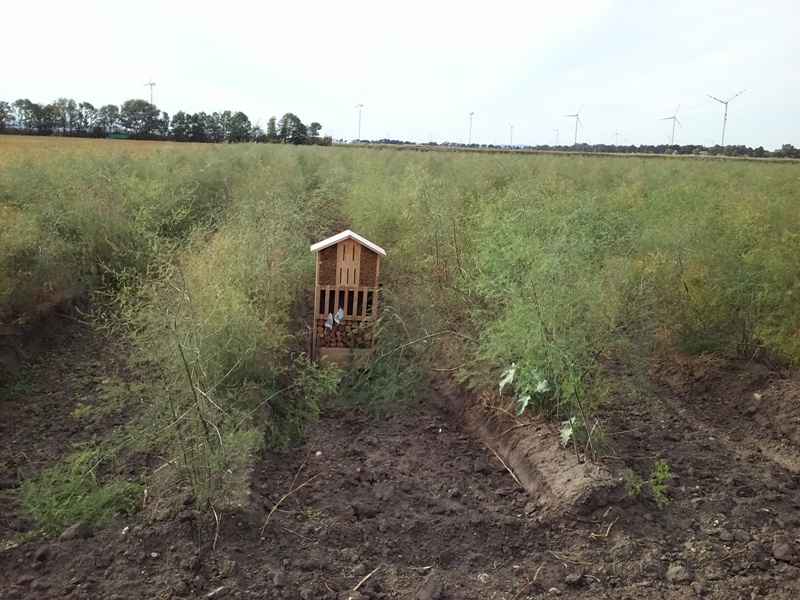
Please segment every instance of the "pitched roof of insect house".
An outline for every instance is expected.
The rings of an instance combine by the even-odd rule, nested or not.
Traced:
[[[386,252],[380,247],[352,231],[351,230],[347,230],[314,244],[310,248],[311,252],[317,252],[347,239],[353,239],[373,251],[383,256],[386,256]]]

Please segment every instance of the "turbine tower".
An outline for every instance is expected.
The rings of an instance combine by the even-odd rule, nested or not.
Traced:
[[[559,134],[559,129],[555,128],[552,129],[556,132],[556,140],[555,145],[557,148],[558,144]]]
[[[152,77],[153,73],[151,71],[151,76],[149,82],[145,84],[142,85],[142,87],[147,86],[151,87],[150,88],[150,103],[152,106],[153,102],[153,88],[156,84],[157,83],[153,82]]]
[[[469,130],[468,145],[472,145],[471,144],[472,124],[473,120],[474,111],[469,113]]]
[[[580,109],[574,114],[563,115],[566,117],[575,118],[575,130],[574,145],[577,145],[577,139],[578,123],[582,126],[582,122],[580,120],[579,114],[583,107],[583,104]]]
[[[725,107],[723,124],[721,145],[724,149],[724,142],[726,125],[727,121],[728,107],[728,103],[741,94],[747,90],[743,90],[736,94],[728,100],[726,101],[721,100],[713,96],[707,94],[708,97],[724,105]]]
[[[679,104],[673,116],[660,119],[661,120],[673,120],[672,129],[672,133],[670,139],[670,145],[673,145],[674,141],[674,136],[675,126],[676,122],[682,129],[682,126],[677,118],[677,113],[681,105]]]
[[[358,140],[360,143],[361,139],[361,125],[362,113],[363,103],[359,102],[359,103],[355,108],[359,109],[358,128]]]
[[[513,131],[514,127],[513,125],[509,123],[510,127],[510,141],[509,146],[512,147],[513,145]]]

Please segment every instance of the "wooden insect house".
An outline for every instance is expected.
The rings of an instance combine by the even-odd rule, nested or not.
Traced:
[[[370,354],[373,346],[377,313],[380,258],[386,254],[382,248],[353,232],[347,230],[311,246],[311,251],[317,255],[316,268],[314,322],[311,340],[311,350],[312,358],[334,362],[342,367]]]

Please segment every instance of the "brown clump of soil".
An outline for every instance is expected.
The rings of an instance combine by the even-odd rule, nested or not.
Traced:
[[[266,452],[256,460],[248,505],[218,512],[219,522],[197,509],[188,494],[170,513],[122,519],[86,538],[31,542],[0,553],[0,598],[172,598],[433,599],[614,598],[800,598],[800,482],[791,462],[798,443],[778,420],[797,418],[799,381],[796,376],[784,379],[769,370],[717,357],[686,360],[671,359],[653,370],[655,391],[622,397],[602,410],[609,443],[599,465],[580,465],[572,451],[561,448],[551,426],[531,420],[514,432],[481,409],[472,412],[457,386],[442,381],[438,394],[422,398],[412,413],[377,421],[353,409],[325,409],[304,444],[285,454]],[[65,411],[48,425],[25,424],[42,419],[43,410],[3,423],[3,434],[30,446],[67,444],[81,433]],[[659,510],[646,487],[637,498],[628,496],[618,475],[628,468],[646,479],[657,457],[666,460],[675,478],[667,482],[668,505]],[[69,365],[53,362],[42,387],[27,398],[32,405],[46,406],[48,396],[70,385]],[[84,364],[102,356],[111,372],[117,363],[102,346],[77,337],[62,350]],[[73,401],[63,390],[59,405]]]

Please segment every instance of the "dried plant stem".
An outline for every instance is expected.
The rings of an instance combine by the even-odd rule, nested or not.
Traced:
[[[533,579],[520,589],[511,600],[518,600],[523,597],[530,587],[534,585],[537,579],[540,572],[544,565],[540,565],[540,566],[536,571]]]
[[[484,442],[485,444],[500,462],[503,466],[510,474],[520,487],[524,487],[514,473],[503,460],[499,455],[489,444]]]
[[[292,489],[283,496],[273,507],[266,518],[265,522],[260,531],[262,536],[272,516],[282,502],[288,498],[293,494],[299,490],[312,482],[319,475],[315,475],[309,479],[302,484]]]
[[[353,589],[353,591],[357,591],[361,586],[363,584],[375,573],[380,569],[382,565],[380,565],[377,567],[371,572],[364,577],[359,582]]]

